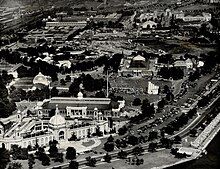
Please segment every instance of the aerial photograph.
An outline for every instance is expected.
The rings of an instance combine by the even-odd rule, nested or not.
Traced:
[[[220,0],[0,0],[0,169],[220,169]]]

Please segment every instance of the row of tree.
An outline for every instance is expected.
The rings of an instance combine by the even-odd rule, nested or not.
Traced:
[[[16,110],[16,106],[14,102],[9,100],[8,97],[8,91],[3,81],[1,75],[0,78],[0,118],[5,118],[13,114],[11,113]]]

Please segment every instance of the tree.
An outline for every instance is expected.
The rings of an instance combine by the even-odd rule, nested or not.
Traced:
[[[23,168],[21,163],[17,162],[12,162],[11,164],[10,162],[8,169],[22,169]]]
[[[171,148],[173,143],[172,140],[171,140],[167,138],[161,138],[160,143],[161,141],[162,147],[168,148],[167,149]]]
[[[136,147],[135,147],[132,151],[134,155],[139,155],[144,152],[144,151],[143,147],[139,146],[138,146]]]
[[[149,152],[155,152],[157,147],[157,143],[150,143],[148,149]]]
[[[150,141],[158,138],[158,132],[156,131],[151,131],[149,134],[148,140]]]
[[[63,163],[64,159],[63,158],[63,153],[57,153],[56,158],[55,156],[54,162],[58,162]]]
[[[91,158],[90,156],[88,157],[86,157],[86,161],[87,161],[86,165],[88,166],[95,167],[96,163],[97,162],[95,158]]]
[[[189,118],[192,118],[195,114],[196,116],[197,111],[197,110],[198,109],[194,108],[190,110],[189,111],[187,114]]]
[[[52,157],[56,157],[58,153],[58,149],[57,146],[58,142],[55,140],[51,141],[50,140],[49,145],[50,147],[48,151],[50,153],[49,156]]]
[[[174,99],[174,95],[170,92],[166,94],[166,100],[169,101],[173,101]]]
[[[126,134],[127,130],[128,130],[126,126],[124,126],[118,129],[118,133],[119,135],[123,135]]]
[[[166,102],[164,98],[161,98],[163,99],[158,102],[158,107],[159,109],[163,109],[166,104]]]
[[[170,89],[166,84],[164,87],[164,91],[163,91],[165,94],[170,93]]]
[[[33,165],[35,164],[35,159],[33,154],[30,154],[28,158],[28,163],[29,169],[33,169]]]
[[[190,135],[193,137],[195,137],[197,133],[197,130],[195,129],[191,129],[190,131]]]
[[[114,142],[111,142],[107,141],[104,145],[104,147],[105,151],[110,152],[114,150]]]
[[[71,161],[69,165],[69,169],[78,169],[79,167],[79,163],[76,161]]]
[[[179,137],[178,135],[174,137],[174,143],[179,144],[180,144],[182,140],[180,136]]]
[[[67,75],[65,78],[66,83],[67,82],[71,82],[71,78],[70,75]]]
[[[127,152],[126,152],[122,150],[119,152],[118,153],[118,157],[122,159],[123,159],[127,158],[127,154],[128,156]]]
[[[50,159],[48,155],[44,153],[42,155],[42,165],[45,166],[49,166],[50,164]]]
[[[137,158],[136,163],[136,165],[140,165],[144,163],[144,159],[143,158],[141,159]]]
[[[66,86],[66,81],[63,79],[61,79],[60,82],[60,84],[64,86],[65,84]]]
[[[24,160],[28,159],[28,152],[27,148],[22,148],[17,145],[12,145],[11,153],[14,160],[20,159],[18,160]]]
[[[5,118],[10,116],[15,109],[16,111],[16,105],[13,101],[9,101],[8,96],[8,91],[4,83],[3,82],[1,76],[0,78],[0,118]]]
[[[10,98],[14,101],[16,102],[26,99],[26,91],[22,90],[24,89],[18,88],[20,89],[17,89],[11,92],[10,94]]]
[[[177,148],[172,148],[170,153],[174,155],[176,155],[179,149]]]
[[[55,87],[54,86],[51,90],[51,97],[57,97],[59,92],[59,90]]]
[[[95,95],[96,98],[105,98],[106,97],[104,92],[102,91],[98,91]]]
[[[107,152],[106,155],[104,157],[105,162],[110,163],[112,158],[111,155],[110,156]]]
[[[37,151],[35,153],[36,156],[39,161],[43,161],[45,159],[43,159],[45,155],[45,151],[43,147],[38,147]],[[36,144],[36,148],[38,145],[39,144]]]
[[[71,160],[76,159],[76,151],[74,147],[68,147],[66,150],[66,158],[67,160]]]
[[[0,147],[0,167],[1,169],[5,169],[7,165],[10,161],[10,155],[9,151],[5,149],[5,146],[3,142],[2,147],[1,149]]]
[[[134,146],[138,144],[138,138],[136,136],[132,135],[128,136],[128,138],[127,143]]]
[[[141,100],[139,98],[135,98],[132,104],[134,105],[132,106],[140,106],[141,104]]]
[[[109,142],[114,142],[114,139],[112,135],[110,135],[107,140]]]

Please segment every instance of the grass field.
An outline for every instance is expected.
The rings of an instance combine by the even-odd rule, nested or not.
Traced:
[[[178,161],[180,159],[175,158],[170,154],[170,150],[164,150],[153,153],[148,153],[138,157],[144,159],[144,164],[142,165],[136,166],[138,165],[131,165],[126,162],[126,160],[120,160],[114,161],[110,163],[101,163],[101,165],[98,165],[94,168],[99,169],[104,169],[102,168],[109,169],[145,169],[149,169],[154,167],[158,167],[162,165],[166,165],[174,163]],[[90,168],[92,167],[87,167]]]

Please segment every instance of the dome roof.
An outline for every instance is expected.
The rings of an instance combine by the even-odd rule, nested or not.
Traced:
[[[66,124],[66,121],[64,117],[59,114],[58,105],[56,105],[56,108],[55,115],[50,118],[49,123],[50,124],[53,126],[61,126]]]
[[[54,116],[50,118],[49,123],[50,124],[54,126],[60,126],[65,124],[66,122],[65,118],[59,114],[58,114],[54,115]]]
[[[50,82],[49,81],[46,75],[45,77],[40,71],[39,74],[35,76],[35,78],[33,80],[33,84],[42,84],[46,86],[48,86]]]

